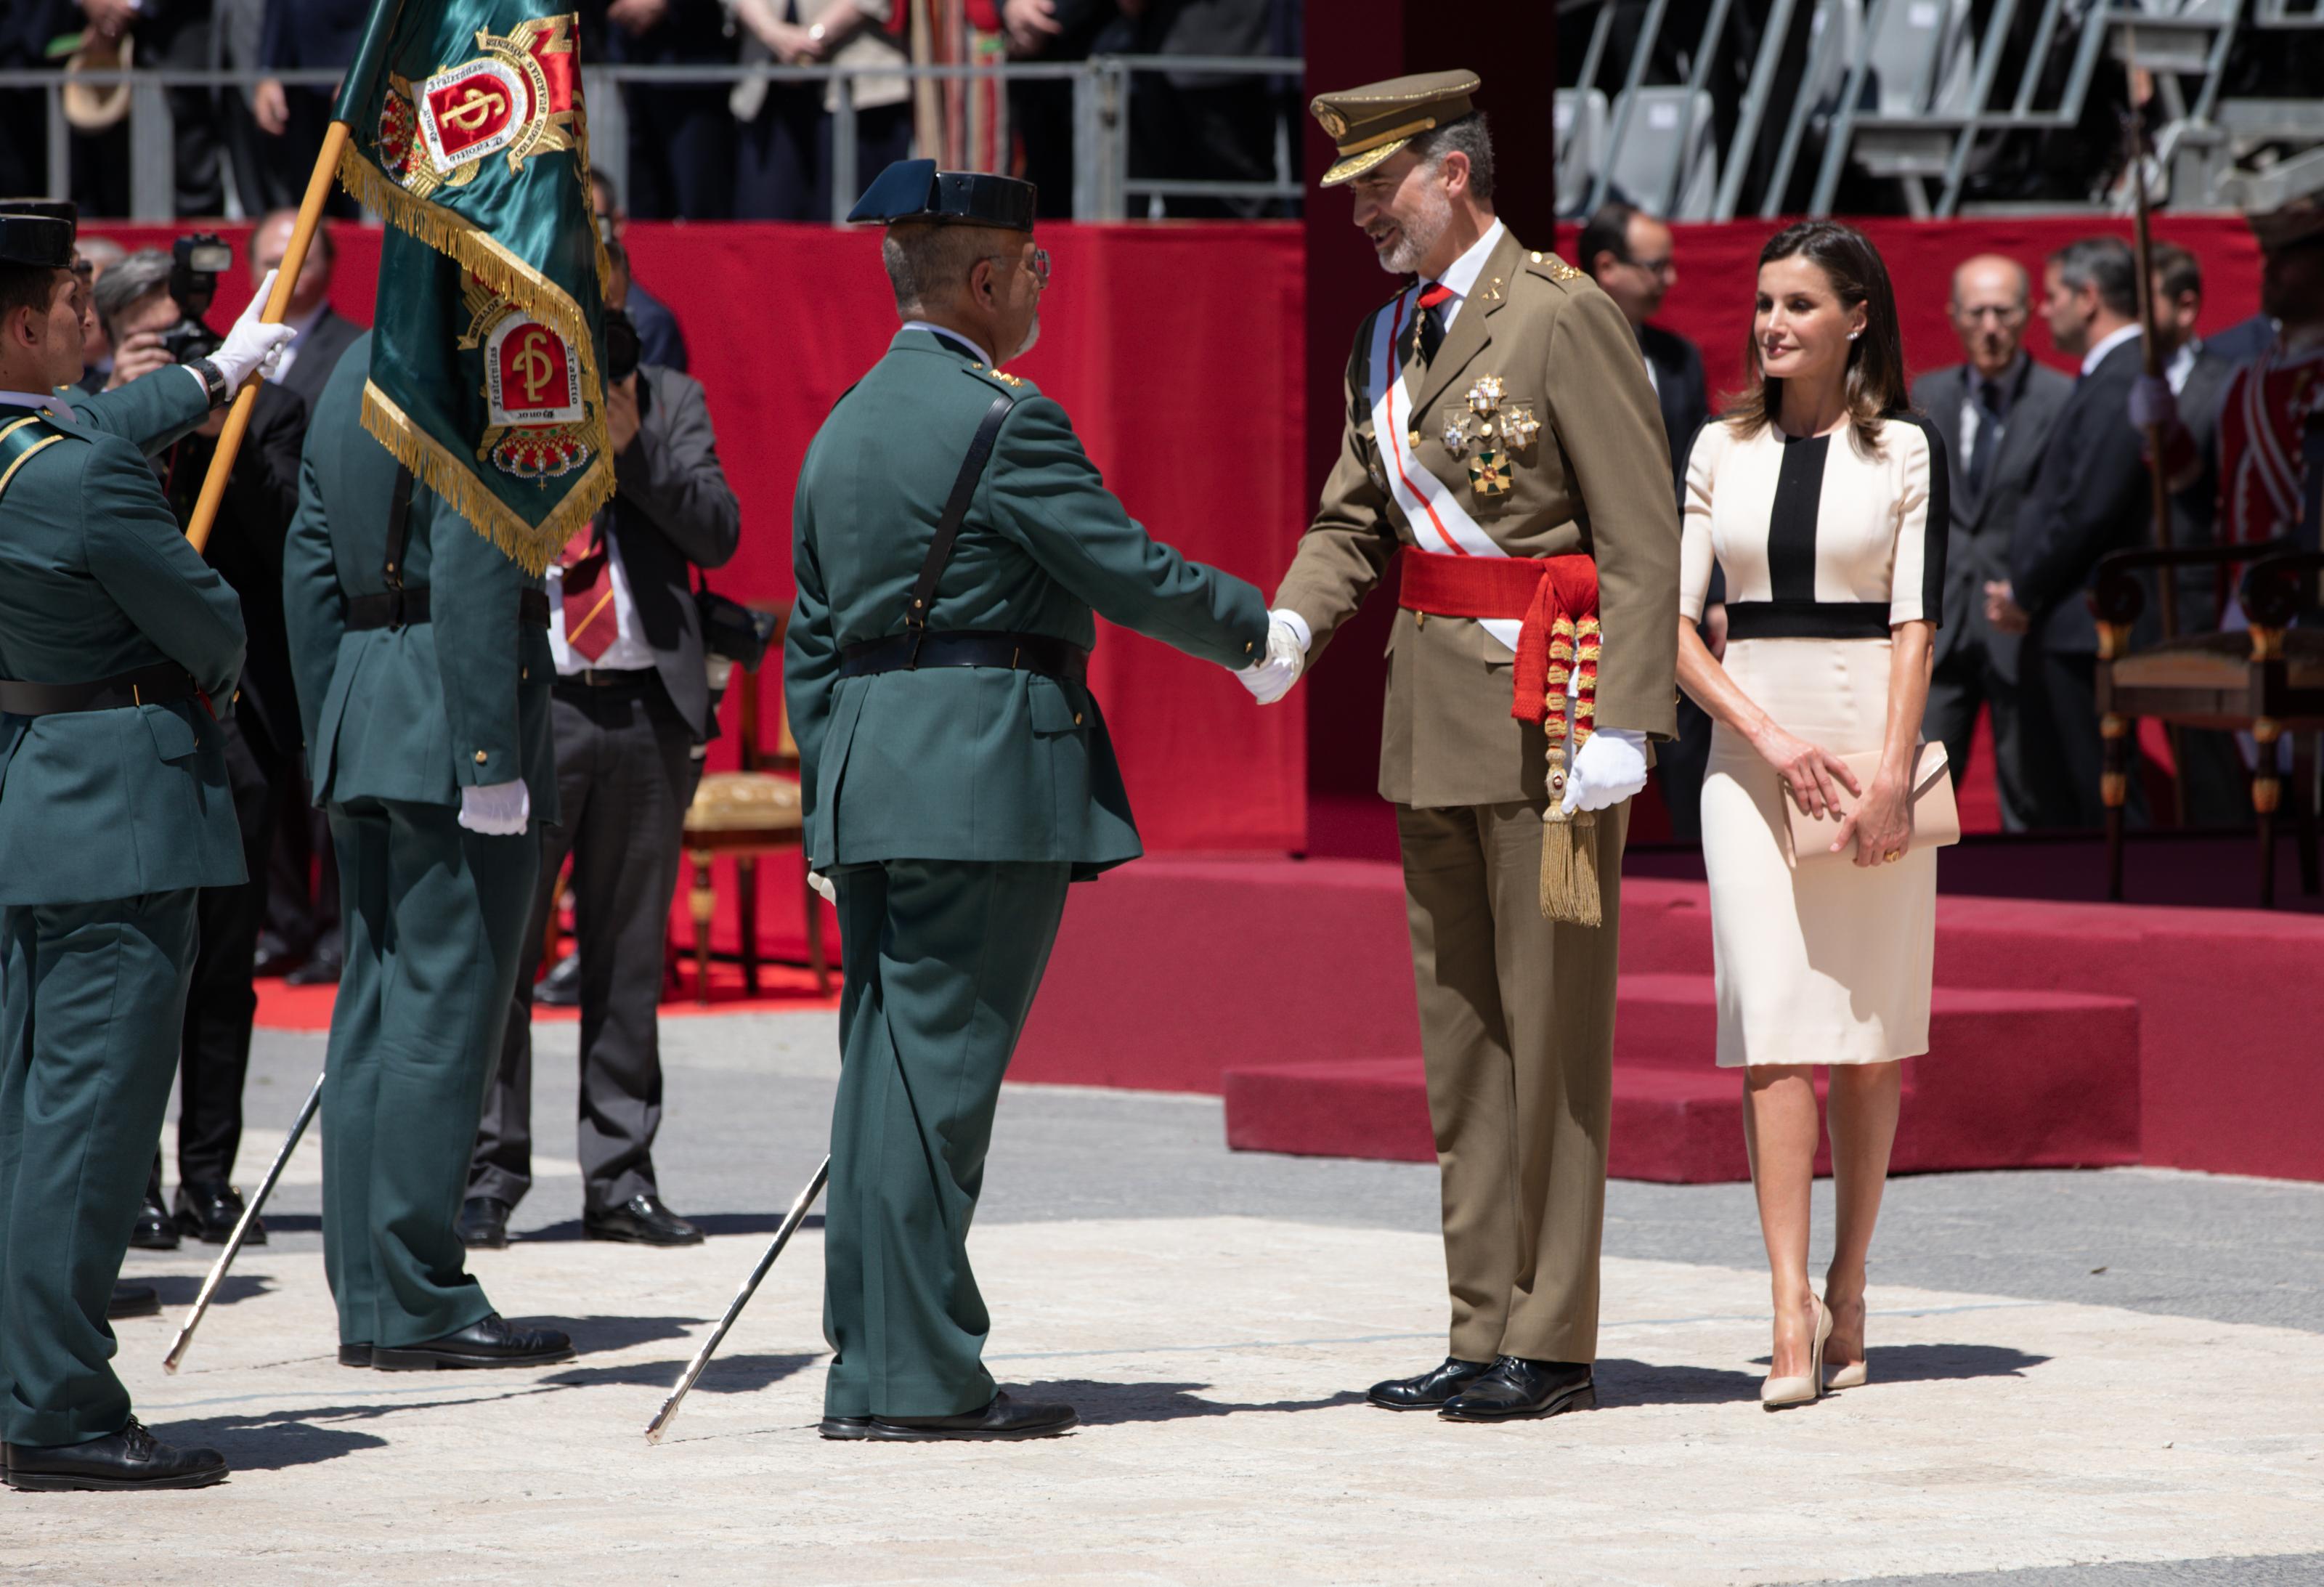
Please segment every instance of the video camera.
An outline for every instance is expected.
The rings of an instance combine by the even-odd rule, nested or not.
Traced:
[[[161,346],[180,364],[209,355],[224,340],[202,318],[214,302],[219,275],[235,264],[234,250],[215,234],[198,233],[178,238],[172,245],[169,293],[180,310],[181,319],[161,335]]]

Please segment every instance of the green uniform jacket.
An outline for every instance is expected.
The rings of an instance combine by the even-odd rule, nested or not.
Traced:
[[[406,530],[403,584],[430,588],[430,620],[397,629],[347,630],[346,597],[385,591],[385,545],[398,466],[392,455],[361,427],[360,414],[370,344],[368,334],[350,346],[318,401],[301,462],[299,504],[285,546],[285,614],[316,803],[369,798],[457,807],[463,787],[527,780],[534,820],[554,822],[558,799],[548,698],[555,669],[546,631],[519,623],[520,592],[541,586],[420,484],[413,489]]]
[[[1028,383],[989,371],[956,342],[909,328],[825,420],[805,461],[794,506],[797,602],[786,639],[785,690],[802,760],[808,857],[818,867],[893,859],[1072,863],[1085,876],[1142,853],[1119,768],[1097,705],[1082,688],[1025,671],[941,667],[838,680],[841,648],[903,632],[908,599],[973,433],[997,394],[1014,399],[940,585],[928,631],[985,631],[1051,636],[1087,649],[1095,639],[1093,612],[1202,659],[1240,668],[1263,656],[1268,615],[1258,589],[1153,540],[1105,487],[1061,407]]]
[[[163,370],[100,398],[72,396],[78,418],[34,420],[57,438],[27,454],[0,495],[0,677],[51,684],[89,682],[169,661],[185,668],[222,713],[232,699],[246,646],[238,596],[189,546],[140,448],[161,448],[199,423],[208,411],[202,387],[183,374]],[[178,702],[31,717],[0,715],[0,905],[79,905],[246,879],[218,726],[199,702]]]

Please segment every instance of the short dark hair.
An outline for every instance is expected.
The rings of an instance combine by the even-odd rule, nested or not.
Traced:
[[[2050,255],[2049,263],[2058,270],[2061,281],[2070,291],[2093,287],[2104,305],[2120,317],[2135,319],[2139,317],[2135,258],[2131,246],[2118,236],[2091,236],[2071,243]]]
[[[29,309],[44,315],[49,309],[60,272],[55,268],[0,263],[0,325],[12,318],[16,312]]]
[[[1600,253],[1611,253],[1619,263],[1632,263],[1628,239],[1629,223],[1642,212],[1633,206],[1619,200],[1610,200],[1601,205],[1588,219],[1577,238],[1578,261],[1583,270],[1595,277],[1595,261]]]
[[[2151,263],[2154,281],[2165,297],[2174,300],[2190,294],[2200,297],[2203,291],[2203,278],[2200,262],[2191,251],[2177,244],[2160,241],[2153,245]]]
[[[1447,153],[1458,151],[1467,157],[1471,170],[1469,190],[1477,199],[1490,202],[1495,184],[1494,152],[1485,113],[1474,110],[1469,115],[1413,137],[1408,146],[1425,164],[1436,165]]]

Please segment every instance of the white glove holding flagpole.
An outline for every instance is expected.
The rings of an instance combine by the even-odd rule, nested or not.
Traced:
[[[1304,619],[1297,613],[1279,608],[1270,613],[1266,660],[1238,671],[1236,676],[1261,706],[1275,704],[1288,693],[1301,675],[1313,634]]]
[[[221,345],[208,358],[225,377],[229,392],[238,392],[254,373],[271,374],[283,350],[295,337],[298,331],[290,325],[263,323],[260,318],[271,295],[277,272],[270,270]]]
[[[484,835],[515,835],[526,830],[530,813],[528,786],[522,780],[487,785],[469,785],[462,789],[462,803],[457,820],[460,826]]]

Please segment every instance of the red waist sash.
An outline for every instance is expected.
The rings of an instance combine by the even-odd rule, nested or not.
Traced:
[[[1565,737],[1566,686],[1577,667],[1580,676],[1574,728],[1575,739],[1587,738],[1594,724],[1596,678],[1600,650],[1598,578],[1593,559],[1579,553],[1543,558],[1494,558],[1434,553],[1408,546],[1402,550],[1399,606],[1427,615],[1520,621],[1511,715],[1520,720],[1544,724],[1554,739]]]

